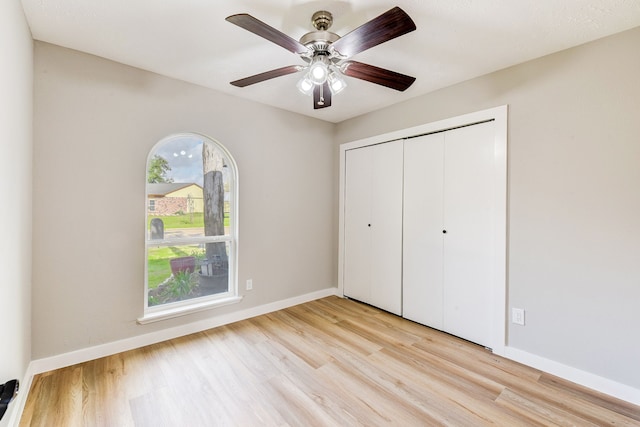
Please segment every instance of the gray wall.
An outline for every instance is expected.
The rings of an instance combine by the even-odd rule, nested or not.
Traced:
[[[232,97],[68,49],[36,41],[35,55],[34,178],[33,317],[33,359],[38,359],[138,335],[336,286],[334,177],[333,125]],[[244,300],[238,304],[142,326],[135,323],[143,311],[145,214],[145,171],[148,152],[156,142],[169,134],[188,131],[203,133],[225,145],[233,155],[239,168],[239,279]],[[255,290],[245,293],[244,282],[252,277]]]
[[[526,326],[509,325],[508,338],[510,346],[635,387],[640,389],[640,338],[640,185],[640,27],[632,30],[472,80],[369,114],[340,123],[336,130],[336,141],[342,143],[504,104],[509,104],[509,221],[508,280],[509,306],[526,309]]]
[[[32,159],[33,59],[33,46],[30,33],[19,1],[2,1],[0,5],[0,89],[0,192],[3,206],[0,210],[0,223],[2,227],[0,242],[0,309],[2,325],[0,329],[0,385],[13,378],[23,380],[31,356],[31,312],[30,308],[31,282],[31,203]],[[15,405],[11,405],[1,422],[0,426],[7,426]]]

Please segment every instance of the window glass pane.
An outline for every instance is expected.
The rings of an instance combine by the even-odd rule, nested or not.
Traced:
[[[216,242],[187,245],[165,246],[148,246],[147,253],[148,307],[212,295],[229,292],[229,264],[230,242]]]

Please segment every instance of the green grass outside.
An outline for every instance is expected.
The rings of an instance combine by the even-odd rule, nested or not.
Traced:
[[[192,256],[202,254],[203,250],[197,245],[193,245],[189,246],[148,248],[148,285],[149,289],[154,289],[171,275],[170,259],[185,256]]]
[[[158,218],[162,219],[165,229],[180,228],[200,228],[204,227],[204,215],[200,212],[201,213],[185,214],[178,215],[160,216],[148,216],[148,227],[153,218]]]
[[[186,228],[204,228],[204,214],[200,211],[199,213],[175,215],[163,216],[148,216],[148,220],[147,227],[149,227],[150,223],[153,218],[158,218],[162,219],[165,229]],[[229,226],[229,220],[228,213],[225,213],[224,224],[225,226]]]
[[[148,248],[148,262],[147,266],[148,272],[148,289],[154,289],[171,275],[170,259],[185,256],[191,256],[196,252],[202,251],[197,244],[192,246],[168,247]],[[148,221],[147,225],[148,229],[153,218],[159,218],[163,220],[165,229],[188,228],[204,228],[204,213],[189,214],[162,216],[148,216]],[[228,213],[225,212],[224,225],[229,227],[229,220]]]

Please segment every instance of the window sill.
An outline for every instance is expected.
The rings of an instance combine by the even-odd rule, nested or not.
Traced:
[[[186,306],[176,307],[172,308],[145,314],[145,315],[137,319],[137,323],[142,325],[173,318],[206,310],[232,304],[238,303],[244,298],[241,296],[234,296],[230,297],[197,303]]]

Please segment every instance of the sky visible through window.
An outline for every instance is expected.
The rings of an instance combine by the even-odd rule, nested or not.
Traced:
[[[192,136],[185,136],[187,137],[174,138],[156,149],[154,154],[157,154],[167,160],[171,169],[165,176],[171,179],[176,183],[194,183],[203,186],[202,151],[203,140]]]

